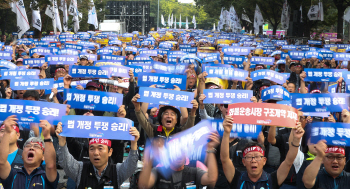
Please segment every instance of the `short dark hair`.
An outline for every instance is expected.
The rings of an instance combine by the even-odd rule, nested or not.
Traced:
[[[255,146],[259,146],[265,153],[266,151],[265,147],[261,144],[257,142],[252,141],[254,142],[250,142],[248,143],[244,146],[242,151],[244,152],[244,150],[250,147]]]
[[[35,98],[35,100],[39,100],[39,95],[38,91],[34,90],[28,90],[24,93],[23,98],[24,99],[31,97]]]
[[[294,88],[296,88],[296,83],[292,82],[288,82],[287,85],[292,84],[294,84]]]

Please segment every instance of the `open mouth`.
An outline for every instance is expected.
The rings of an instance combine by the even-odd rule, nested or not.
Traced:
[[[32,160],[34,157],[34,153],[33,152],[29,152],[28,155],[27,159],[30,160]]]
[[[96,162],[101,160],[99,158],[96,158],[92,159]]]
[[[257,167],[256,166],[252,166],[251,169],[253,170],[257,170]]]
[[[171,124],[173,122],[170,120],[166,120],[167,125],[168,124]]]
[[[333,164],[332,169],[338,169],[340,167],[335,165],[334,165]]]

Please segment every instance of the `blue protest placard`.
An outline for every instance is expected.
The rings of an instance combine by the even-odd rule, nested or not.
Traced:
[[[110,77],[110,72],[108,68],[106,67],[87,66],[80,66],[72,65],[69,70],[69,74],[74,80],[85,79],[109,79]]]
[[[245,57],[243,56],[227,56],[229,55],[223,57],[225,58],[223,59],[225,64],[243,64],[243,63],[245,59]]]
[[[175,71],[175,65],[171,64],[166,64],[161,62],[157,62],[153,61],[153,69],[157,71],[159,73],[174,73]]]
[[[51,124],[57,124],[66,113],[66,105],[59,104],[39,101],[22,100],[8,99],[0,99],[0,120],[5,120],[8,116],[12,115],[16,115],[18,120],[18,124],[24,127],[29,128],[29,123],[38,123],[42,120],[47,120]]]
[[[6,68],[12,70],[17,69],[17,66],[13,63],[9,61],[4,60],[0,60],[0,68]]]
[[[322,45],[322,41],[316,40],[308,40],[308,44],[311,45]]]
[[[133,60],[136,61],[151,61],[152,59],[148,56],[136,56],[136,58],[135,56]]]
[[[69,48],[74,49],[81,51],[84,49],[83,45],[74,44],[66,43],[65,44],[65,48]]]
[[[245,81],[248,76],[248,72],[244,70],[240,69],[236,69],[232,67],[215,66],[209,65],[211,66],[205,66],[205,70],[208,74],[207,78],[208,77],[218,77],[218,78],[234,80]],[[218,63],[217,65],[219,65]]]
[[[290,106],[292,106],[292,102],[289,100],[284,100],[280,101],[277,101],[276,104],[280,104]]]
[[[334,59],[337,61],[350,61],[350,54],[348,53],[334,53]]]
[[[80,80],[78,81],[72,81],[71,83],[71,87],[74,88],[79,85],[80,85],[84,88],[86,88],[86,84],[91,81],[93,80]]]
[[[251,52],[251,48],[249,47],[234,47],[230,46],[232,47],[223,47],[222,49],[222,53],[223,51],[225,55],[247,55]]]
[[[145,73],[151,72],[151,71],[153,68],[152,64],[133,64],[128,66],[138,66],[142,67],[143,72],[147,72]]]
[[[12,54],[13,50],[13,47],[11,46],[5,46],[4,51],[11,52]]]
[[[157,50],[142,50],[141,52],[140,50],[140,55],[155,56],[157,56],[158,53]]]
[[[124,77],[129,78],[129,72],[130,68],[125,66],[117,66],[113,67],[115,66],[112,67],[106,66],[109,67],[111,75],[112,76]]]
[[[183,63],[179,64],[177,64],[175,65],[175,69],[174,74],[179,74],[184,75],[186,70],[187,69],[189,64]]]
[[[64,90],[64,84],[62,76],[61,78],[57,79],[59,80],[54,81],[53,88],[56,88],[57,90],[57,92],[63,92]],[[46,89],[45,92],[45,94],[51,94],[51,89]]]
[[[338,123],[328,122],[313,122],[311,125],[311,140],[310,142],[315,144],[320,140],[325,140],[327,141],[327,145],[342,146],[350,146],[350,124],[346,123],[342,123],[336,122]],[[338,148],[336,147],[331,147],[334,148]]]
[[[285,100],[290,100],[290,95],[288,91],[283,87],[278,85],[274,85],[270,87],[262,90],[261,93],[261,97],[262,101],[273,100],[280,100],[278,101]]]
[[[106,60],[117,61],[121,61],[121,62],[125,61],[125,57],[124,56],[112,55],[100,55],[100,60]]]
[[[226,104],[227,104],[248,102],[252,102],[250,100],[253,95],[253,92],[250,90],[239,90],[221,89],[204,89],[203,93],[206,97],[203,102],[204,103]]]
[[[238,124],[234,123],[232,127],[232,129],[230,133],[230,138],[237,138],[256,139],[258,138],[258,136],[262,129],[262,127],[261,125],[243,124]],[[216,119],[212,120],[208,120],[211,122],[212,129],[218,132],[218,133],[222,138],[224,133],[223,122],[225,120],[221,119]]]
[[[306,76],[305,81],[324,82],[335,82],[341,77],[343,77],[343,70],[341,69],[324,69],[310,68],[306,68],[304,71],[306,72]]]
[[[338,86],[336,82],[335,84],[329,85],[328,88],[328,92],[331,93],[336,93],[337,86]]]
[[[251,72],[251,77],[253,81],[256,81],[262,79],[266,79],[275,82],[279,84],[282,84],[286,82],[287,76],[283,74],[270,70],[268,70],[262,69],[264,70],[259,70]]]
[[[36,47],[38,48],[31,48],[29,51],[30,56],[33,56],[34,53],[37,53],[39,55],[52,55],[52,53],[50,49],[48,48],[40,47]]]
[[[4,51],[0,51],[0,59],[7,60],[12,60],[12,52]]]
[[[119,61],[103,60],[99,60],[94,62],[94,66],[100,67],[105,66],[119,66],[124,65],[124,63]]]
[[[154,73],[139,73],[138,80],[138,86],[147,87],[148,87],[155,84],[159,88],[163,88],[174,89],[174,85],[178,86],[181,90],[186,90],[186,86],[187,76],[183,75],[166,74]]]
[[[143,67],[142,66],[131,65],[127,67],[130,67],[130,70],[132,70],[134,74],[135,77],[138,77],[138,74],[143,72]]]
[[[140,99],[138,99],[138,102],[143,102],[159,104],[163,105],[167,105],[183,107],[191,108],[194,106],[190,103],[194,98],[194,93],[190,92],[179,91],[173,90],[162,89],[146,87],[140,87],[139,91],[140,97]]]
[[[340,112],[344,109],[348,109],[349,105],[349,95],[344,93],[325,93],[323,94],[291,94],[292,98],[292,106],[297,109],[302,108],[302,110],[300,111],[307,112]]]
[[[53,88],[54,80],[53,78],[49,79],[35,79],[25,80],[19,79],[21,80],[11,79],[10,81],[10,85],[12,90],[30,90],[47,89],[51,89]]]
[[[142,64],[151,64],[152,63],[151,60],[127,60],[127,65]]]
[[[77,61],[78,57],[73,55],[50,55],[45,57],[45,61],[48,62],[49,65],[74,65]]]
[[[197,47],[189,47],[191,48],[186,47],[184,48],[180,48],[180,52],[181,51],[189,53],[196,53],[197,51]]]
[[[23,65],[29,65],[31,67],[41,67],[45,62],[45,58],[33,58],[29,59],[23,59]]]
[[[130,128],[134,126],[134,122],[126,118],[112,117],[103,117],[103,119],[98,116],[85,116],[72,115],[68,116],[62,116],[62,131],[61,136],[69,137],[86,138],[100,138],[104,139],[125,140],[134,140],[134,136],[129,133]]]
[[[89,60],[96,61],[97,61],[97,55],[88,53],[80,53],[79,56],[80,59],[82,56],[87,56]]]
[[[1,80],[10,79],[39,79],[38,74],[39,76],[40,70],[34,69],[35,70],[32,69],[28,70],[1,70]]]
[[[123,101],[123,95],[119,93],[104,92],[98,91],[83,90],[73,89],[66,89],[65,88],[64,93],[65,100],[67,100],[67,104],[71,105],[71,108],[74,108],[91,110],[106,111],[117,112],[120,106],[122,105]]]
[[[261,64],[268,65],[273,65],[273,64],[275,60],[275,58],[273,57],[252,57],[251,59],[251,63]]]
[[[318,117],[329,117],[330,113],[331,112],[303,112],[304,117],[305,116]]]
[[[218,61],[219,61],[219,56],[218,58],[217,54],[213,55],[211,55],[206,57],[203,59],[203,63],[211,62]]]
[[[301,59],[305,58],[305,52],[301,51],[291,51],[290,50],[289,55],[292,61],[293,60],[303,60]]]
[[[350,45],[350,44],[337,44],[337,48],[340,49],[347,49]]]

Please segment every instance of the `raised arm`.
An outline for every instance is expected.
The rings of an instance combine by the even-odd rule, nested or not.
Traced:
[[[280,187],[287,177],[291,167],[292,167],[294,160],[296,157],[298,153],[299,148],[301,139],[304,134],[304,130],[301,126],[301,124],[302,123],[298,122],[296,128],[293,128],[292,132],[291,130],[291,134],[293,134],[293,139],[290,143],[289,141],[289,150],[287,154],[286,159],[282,162],[277,171],[277,178],[278,184]]]
[[[224,122],[223,121],[224,132],[221,144],[220,157],[221,160],[224,173],[229,183],[231,183],[232,179],[234,178],[235,172],[235,168],[229,156],[229,147],[230,133],[232,129],[233,123],[233,119],[231,116],[227,115],[226,116]]]
[[[306,72],[303,71],[300,75],[300,93],[302,94],[306,94],[307,92],[305,83],[304,79],[306,78]],[[297,88],[296,90],[298,90]]]
[[[131,100],[135,107],[135,114],[141,126],[145,131],[148,137],[153,137],[153,129],[152,125],[151,125],[143,112],[141,111],[140,102],[136,102],[138,101],[136,100],[140,98],[140,96],[141,95],[137,94],[132,98],[134,99]]]
[[[275,145],[276,143],[276,127],[274,126],[270,126],[268,134],[268,141],[271,145]]]
[[[9,175],[11,171],[11,167],[9,162],[7,160],[9,152],[9,147],[10,135],[13,131],[13,125],[16,125],[18,120],[15,115],[14,115],[7,117],[7,118],[3,123],[5,126],[5,130],[4,130],[0,132],[4,132],[3,136],[1,140],[0,147],[1,151],[0,149],[0,178],[3,180],[5,180]]]
[[[140,174],[138,184],[139,188],[145,189],[146,188],[151,188],[153,187],[155,183],[156,177],[152,172],[152,163],[153,161],[150,156],[150,151],[149,147],[147,147],[144,153],[143,168]]]
[[[210,185],[215,184],[215,183],[217,180],[218,176],[218,172],[217,161],[215,156],[216,150],[215,148],[219,145],[220,141],[219,140],[219,135],[216,133],[212,133],[209,137],[210,142],[208,143],[207,148],[207,160],[208,172],[204,174],[201,178],[201,185],[205,185],[203,186]]]
[[[327,145],[324,143],[327,141],[323,140],[321,140],[315,145],[316,151],[316,156],[314,160],[312,161],[310,165],[308,165],[304,172],[302,179],[303,182],[305,187],[307,188],[311,188],[315,185],[316,179],[317,176],[321,165],[325,156],[325,152],[327,148]]]
[[[56,159],[56,153],[53,144],[53,142],[45,142],[45,151],[44,156],[46,165],[45,168],[46,175],[47,179],[51,182],[54,182],[57,178]],[[52,126],[51,125],[47,120],[40,120],[39,127],[43,128],[42,129],[42,134],[45,140],[46,139],[51,139],[50,131]]]

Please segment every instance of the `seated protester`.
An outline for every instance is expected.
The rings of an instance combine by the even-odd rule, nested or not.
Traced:
[[[0,147],[0,178],[2,182],[4,189],[8,189],[12,188],[21,189],[29,188],[29,186],[33,186],[38,185],[45,189],[50,189],[48,188],[56,189],[57,187],[59,177],[58,173],[56,169],[56,153],[52,142],[52,138],[50,135],[50,131],[51,125],[45,120],[41,120],[39,125],[42,129],[42,131],[44,138],[44,142],[39,138],[34,137],[27,140],[24,146],[22,154],[23,160],[23,167],[19,170],[12,168],[10,164],[7,160],[8,157],[10,136],[13,131],[13,125],[16,125],[17,118],[14,116],[9,116],[4,122],[5,127],[5,131],[4,135],[1,140]],[[45,158],[46,166],[44,171],[41,165]]]
[[[164,106],[159,109],[158,116],[158,121],[161,125],[157,126],[153,126],[148,120],[144,113],[141,111],[141,107],[140,102],[137,102],[137,99],[141,97],[138,93],[133,97],[132,101],[135,107],[135,113],[139,123],[145,131],[147,136],[151,138],[158,136],[163,136],[167,138],[171,135],[173,135],[181,131],[189,128],[195,125],[194,124],[196,115],[196,111],[198,108],[198,104],[196,100],[192,100],[191,103],[193,107],[189,116],[186,123],[182,126],[180,126],[180,111],[176,108],[172,106]]]
[[[302,180],[306,188],[312,188],[316,189],[321,188],[326,189],[345,188],[349,188],[350,173],[343,171],[346,162],[345,157],[345,148],[338,146],[327,146],[324,140],[320,140],[315,146],[317,153],[315,158],[305,170],[303,176]],[[325,168],[320,169],[322,162]]]
[[[139,133],[135,127],[131,127],[129,133],[135,137],[135,141],[131,141],[131,150],[128,157],[123,163],[113,164],[108,163],[108,159],[112,154],[113,150],[111,147],[111,141],[106,139],[100,139],[96,138],[89,141],[89,154],[90,162],[84,162],[78,161],[72,157],[68,150],[66,143],[66,138],[59,135],[62,131],[62,123],[60,122],[57,126],[56,130],[56,134],[59,140],[59,148],[57,153],[59,165],[63,168],[66,174],[75,182],[79,189],[92,188],[103,188],[107,186],[112,186],[115,188],[119,188],[122,183],[134,173],[137,167],[138,156],[137,151],[137,141],[139,138]]]
[[[272,189],[279,188],[282,184],[286,178],[297,154],[300,141],[304,133],[303,129],[300,122],[297,123],[297,127],[293,129],[293,135],[292,139],[289,144],[289,150],[285,160],[281,164],[276,172],[269,174],[263,171],[263,167],[266,163],[266,157],[264,157],[265,151],[264,147],[260,144],[255,142],[247,144],[243,152],[243,163],[247,169],[247,172],[241,172],[236,169],[233,164],[229,157],[229,142],[230,134],[234,122],[232,116],[226,116],[223,125],[224,129],[224,133],[221,146],[221,151],[220,155],[223,166],[224,172],[227,179],[230,184],[230,189],[237,189],[235,188],[245,189],[258,188],[256,189],[264,188],[268,188]]]
[[[186,160],[186,155],[181,155],[171,162],[169,168],[159,167],[153,167],[152,162],[154,162],[152,157],[151,159],[149,149],[146,150],[144,158],[144,166],[139,178],[139,188],[145,188],[166,189],[173,188],[182,189],[186,189],[187,183],[195,184],[197,187],[201,185],[206,186],[210,186],[214,185],[217,179],[218,173],[215,155],[216,151],[215,147],[219,144],[219,137],[217,133],[212,133],[209,137],[210,141],[207,146],[207,155],[206,159],[207,163],[208,171],[206,172],[199,168],[186,166],[185,164]],[[155,138],[152,145],[159,145],[160,143],[164,144],[164,140],[164,138],[159,138]],[[171,175],[167,178],[161,174],[165,172],[171,172]],[[152,156],[159,154],[153,151]],[[162,145],[157,147],[162,148]],[[163,140],[163,141],[156,141],[158,140]]]

